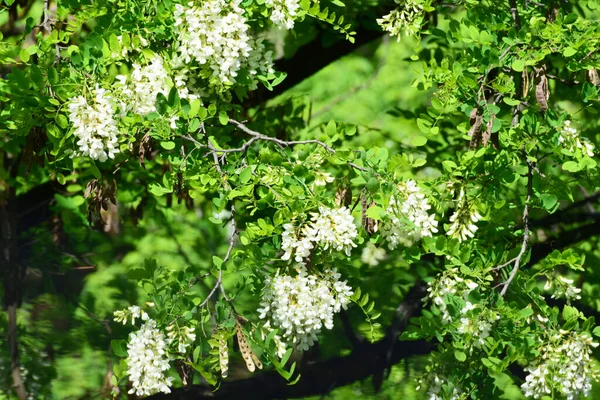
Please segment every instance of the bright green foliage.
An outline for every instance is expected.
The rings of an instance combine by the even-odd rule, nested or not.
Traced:
[[[323,0],[294,2],[209,0],[191,4],[169,1],[48,1],[23,4],[4,0],[0,6],[6,27],[0,47],[3,68],[0,83],[0,209],[16,212],[19,201],[42,187],[54,190],[45,222],[38,226],[21,216],[6,226],[19,234],[16,245],[3,238],[3,252],[24,246],[26,254],[3,259],[6,304],[19,303],[17,321],[3,312],[0,325],[11,342],[10,327],[16,324],[23,389],[34,398],[84,397],[99,394],[124,398],[146,384],[132,379],[134,333],[149,319],[156,322],[156,341],[166,343],[171,368],[160,376],[173,389],[188,385],[208,385],[217,390],[229,382],[274,370],[290,385],[303,385],[302,370],[329,358],[357,354],[357,347],[387,341],[415,350],[403,355],[405,370],[395,367],[380,396],[439,399],[478,398],[577,398],[588,393],[597,374],[593,357],[600,329],[596,326],[600,222],[597,209],[600,176],[598,162],[600,79],[600,4],[596,1],[467,1],[397,0],[393,2]],[[281,290],[295,313],[313,300],[315,333],[305,348],[291,339],[312,333],[294,331],[299,317],[279,316],[264,281],[282,276],[312,280],[306,293]],[[20,396],[10,365],[16,354],[4,345],[0,362],[0,398]],[[326,67],[332,52],[383,29],[401,41],[381,39]],[[206,38],[199,26],[226,37],[233,30],[226,48],[241,47],[233,54]],[[324,312],[310,295],[327,285],[319,295],[337,304]],[[364,386],[339,390],[339,398],[351,397],[355,390],[372,391]],[[315,61],[300,58],[306,48],[314,49]],[[11,285],[28,289],[14,296]],[[155,386],[140,395],[166,391]],[[283,92],[288,81],[301,84]],[[388,364],[367,374],[377,376]]]

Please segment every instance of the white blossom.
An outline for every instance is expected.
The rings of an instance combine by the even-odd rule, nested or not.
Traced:
[[[143,66],[136,63],[133,64],[133,70],[128,78],[122,75],[115,77],[119,83],[117,86],[120,90],[124,103],[124,110],[130,110],[136,114],[145,115],[156,111],[156,98],[159,93],[168,96],[170,88],[172,84],[162,58],[158,56],[154,56],[147,65]]]
[[[369,242],[363,249],[361,256],[361,261],[366,264],[372,266],[376,266],[382,261],[386,258],[386,253],[385,249],[378,247],[373,243]]]
[[[317,336],[324,326],[327,330],[333,328],[333,316],[341,310],[346,308],[353,293],[345,281],[339,281],[340,275],[335,269],[326,269],[321,275],[309,274],[304,266],[298,266],[296,276],[281,275],[265,279],[265,286],[258,311],[262,319],[269,318],[270,324],[281,331],[283,339],[290,342],[299,350],[306,350],[318,340]]]
[[[347,256],[350,256],[352,248],[356,247],[355,240],[358,232],[349,208],[343,207],[335,209],[321,206],[318,213],[312,213],[311,223],[306,227],[305,232],[306,237],[323,245],[325,250],[332,248],[338,251],[344,251]]]
[[[300,8],[299,0],[265,0],[265,4],[272,9],[270,18],[273,23],[279,27],[279,29],[285,29],[289,30],[293,28],[298,9]]]
[[[167,327],[167,336],[171,342],[177,342],[177,351],[180,353],[186,353],[187,349],[196,339],[196,335],[194,334],[195,328],[191,328],[187,326],[180,327],[173,324]]]
[[[419,384],[416,389],[420,390],[422,385],[426,384],[428,388],[425,398],[428,400],[458,400],[462,392],[461,387],[454,387],[451,397],[444,396],[443,390],[443,386],[447,381],[447,377],[434,373],[430,373],[426,379],[419,379]]]
[[[467,299],[471,291],[480,285],[469,279],[464,279],[458,275],[458,268],[453,268],[446,271],[437,279],[429,282],[428,286],[426,299],[428,299],[439,309],[442,314],[442,321],[445,323],[452,323],[452,318],[446,305],[446,296],[451,295],[463,298],[467,302],[461,311],[462,316],[477,307],[470,303]]]
[[[598,379],[598,373],[593,367],[591,358],[592,348],[597,347],[599,343],[594,343],[587,334],[560,330],[557,334],[553,335],[545,346],[541,349],[539,358],[526,369],[528,374],[521,388],[526,397],[538,399],[558,393],[568,400],[574,400],[582,396],[588,396],[592,387],[591,382]]]
[[[130,395],[134,393],[138,396],[148,396],[159,392],[170,393],[170,387],[172,383],[172,378],[165,376],[170,367],[168,353],[167,355],[168,344],[163,333],[156,328],[156,321],[150,319],[143,324],[139,330],[130,334],[128,345],[128,356],[126,361],[128,366],[127,372],[133,388],[129,391]]]
[[[222,85],[228,85],[234,83],[240,70],[244,68],[248,69],[251,77],[259,72],[264,73],[272,72],[272,53],[264,51],[264,46],[260,40],[254,40],[249,33],[249,27],[244,16],[244,11],[240,6],[241,0],[209,0],[200,3],[197,7],[192,1],[186,6],[176,5],[175,14],[175,30],[179,40],[176,46],[178,54],[175,61],[175,65],[196,62],[212,71],[212,76]]]
[[[344,251],[347,256],[350,256],[352,248],[356,247],[354,240],[359,235],[350,211],[347,207],[343,207],[336,209],[320,206],[319,212],[311,213],[312,217],[308,224],[297,226],[291,223],[285,224],[282,236],[282,249],[284,253],[282,260],[290,260],[293,253],[296,263],[300,264],[304,264],[305,260],[310,254],[315,245],[321,245],[326,250],[331,249],[339,251]]]
[[[310,252],[313,248],[312,238],[308,237],[302,237],[298,231],[299,229],[292,224],[289,223],[284,225],[284,231],[282,235],[282,249],[285,252],[281,259],[286,261],[291,259],[292,254],[294,254],[296,263],[303,263],[305,258],[309,256]]]
[[[381,226],[381,235],[387,240],[389,249],[393,251],[399,244],[410,245],[413,241],[417,241],[424,237],[431,237],[433,233],[439,232],[437,228],[438,222],[433,214],[427,213],[431,208],[425,195],[417,185],[414,180],[408,180],[407,182],[398,186],[398,196],[392,196],[387,210],[389,220]]]
[[[335,179],[330,173],[326,172],[317,171],[316,170],[315,175],[314,185],[319,186],[326,186],[328,182],[329,183],[333,182]]]
[[[550,290],[554,286],[554,291],[551,297],[554,298],[564,298],[568,300],[581,300],[581,289],[574,286],[574,280],[567,278],[563,276],[560,276],[556,279],[551,279],[549,278],[544,287],[545,290]]]
[[[571,152],[575,152],[578,148],[581,152],[581,153],[589,157],[594,157],[594,151],[595,147],[587,138],[581,137],[575,128],[571,127],[571,120],[566,120],[561,128],[560,127],[558,140],[561,145],[565,148]]]
[[[115,109],[112,96],[110,92],[97,86],[89,100],[82,96],[78,96],[71,100],[69,104],[69,118],[73,125],[74,133],[78,140],[76,143],[79,147],[75,154],[89,157],[95,160],[104,161],[110,158],[114,158],[115,154],[119,153],[118,142],[118,136],[119,132],[114,115]]]
[[[466,197],[463,190],[461,190],[457,203],[456,210],[450,218],[451,224],[446,234],[451,237],[458,239],[459,243],[473,237],[478,228],[476,224],[482,217],[475,208],[469,205],[466,200]]]
[[[500,319],[500,315],[493,311],[485,310],[477,316],[471,317],[463,316],[460,320],[460,324],[457,330],[460,334],[467,335],[471,339],[467,342],[480,349],[485,343],[485,339],[489,337],[492,329],[492,325],[496,320]],[[475,308],[472,304],[472,306],[467,308],[466,312],[464,307],[461,311],[463,315],[467,312]],[[467,305],[471,305],[468,301]]]
[[[138,306],[131,306],[126,309],[114,311],[114,317],[115,315],[114,321],[123,323],[123,325],[126,325],[128,319],[131,318],[131,324],[134,325],[136,318],[140,318],[144,321],[147,321],[149,318],[148,314]]]
[[[399,6],[394,10],[380,19],[377,19],[377,23],[381,26],[383,30],[389,32],[390,36],[397,36],[399,42],[402,32],[405,32],[406,36],[414,35],[419,31],[423,22],[423,6],[419,1],[413,0],[394,0]]]

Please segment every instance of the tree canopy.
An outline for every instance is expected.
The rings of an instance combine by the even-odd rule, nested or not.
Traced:
[[[147,398],[151,399],[353,397],[375,394],[382,398],[449,399],[579,399],[597,391],[600,328],[595,325],[600,289],[600,171],[598,164],[600,77],[600,1],[481,0],[204,0],[192,2],[119,0],[0,0],[0,260],[4,306],[0,314],[0,399]]]

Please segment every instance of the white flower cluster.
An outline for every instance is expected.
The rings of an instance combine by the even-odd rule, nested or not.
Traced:
[[[400,6],[380,19],[377,19],[377,23],[381,26],[383,30],[389,32],[391,36],[397,36],[399,42],[402,33],[404,31],[407,36],[416,34],[421,28],[423,21],[423,6],[420,1],[412,0],[394,0]]]
[[[270,318],[273,326],[281,330],[283,338],[292,342],[296,348],[301,351],[306,350],[318,340],[317,334],[324,328],[333,329],[333,316],[348,304],[353,293],[350,286],[344,281],[339,280],[341,275],[334,270],[325,270],[321,276],[309,274],[304,266],[298,266],[296,276],[280,275],[273,278],[269,277],[265,280],[265,286],[258,311],[261,318]]]
[[[97,86],[92,95],[92,99],[88,101],[84,96],[78,96],[72,99],[69,104],[69,118],[73,125],[74,129],[74,135],[79,139],[77,143],[79,150],[76,155],[88,156],[95,160],[104,161],[110,158],[114,158],[115,154],[119,152],[117,137],[119,133],[117,122],[114,117],[114,105],[112,96],[110,92]]]
[[[347,256],[350,256],[352,248],[357,247],[353,241],[357,236],[358,232],[350,210],[346,207],[335,209],[321,206],[318,213],[312,213],[311,224],[307,226],[306,235],[314,241],[324,245],[325,250],[332,248],[338,251],[344,251]]]
[[[128,345],[128,356],[127,361],[129,378],[132,383],[132,389],[128,392],[131,394],[135,393],[138,396],[145,396],[154,394],[159,392],[170,393],[170,388],[173,378],[168,377],[164,374],[170,369],[168,353],[167,355],[168,344],[163,333],[156,328],[156,321],[150,319],[144,323],[138,331],[130,334]]]
[[[581,300],[581,289],[574,286],[574,280],[561,276],[559,276],[558,279],[548,279],[544,287],[545,290],[550,290],[553,286],[555,287],[554,292],[551,297],[554,298],[561,298],[563,297],[568,300]]]
[[[558,138],[559,143],[564,147],[571,152],[573,152],[577,149],[581,150],[582,154],[583,154],[589,157],[594,157],[594,152],[595,146],[586,138],[581,138],[576,129],[570,126],[572,121],[566,120],[560,130],[560,134]]]
[[[451,295],[461,297],[466,301],[466,305],[461,311],[462,316],[476,307],[467,301],[469,293],[480,285],[469,279],[464,279],[458,275],[458,268],[453,268],[444,272],[438,279],[431,281],[428,285],[428,294],[426,298],[430,299],[438,308],[442,314],[442,321],[445,323],[451,323],[452,319],[447,307],[446,300],[446,296]]]
[[[456,210],[450,218],[451,224],[447,232],[448,236],[455,238],[460,242],[474,237],[474,234],[479,228],[474,224],[483,218],[474,207],[470,207],[466,201],[464,190],[461,190],[457,203],[457,206]]]
[[[387,211],[390,220],[381,227],[381,235],[387,240],[389,249],[393,251],[399,244],[410,245],[412,241],[417,241],[424,237],[431,237],[433,233],[438,233],[437,227],[438,223],[435,219],[435,214],[427,214],[431,207],[425,195],[417,185],[414,180],[408,180],[407,182],[398,186],[399,190],[398,197],[392,196]]]
[[[194,334],[195,328],[191,328],[187,326],[185,326],[182,328],[173,324],[167,327],[167,335],[169,339],[169,343],[176,341],[178,345],[177,351],[182,354],[186,352],[188,347],[195,341],[196,335]]]
[[[257,71],[264,72],[272,71],[272,63],[268,62],[273,56],[263,51],[264,47],[260,41],[255,41],[248,33],[249,27],[244,16],[244,11],[240,6],[241,0],[209,0],[200,3],[199,7],[190,2],[187,7],[176,5],[175,16],[175,28],[179,42],[177,46],[178,55],[175,64],[189,64],[194,61],[207,66],[212,72],[212,76],[217,78],[223,84],[232,84],[241,68],[248,67],[251,75]]]
[[[320,206],[318,213],[311,213],[312,217],[310,223],[302,227],[296,227],[290,223],[284,225],[284,231],[282,235],[282,249],[286,253],[282,256],[282,260],[289,260],[294,253],[296,263],[304,264],[304,259],[310,255],[310,251],[314,248],[314,243],[321,244],[326,251],[330,248],[339,251],[344,251],[347,256],[350,256],[352,248],[356,247],[354,240],[357,236],[358,232],[354,222],[351,212],[347,207],[343,207],[336,209]]]
[[[333,182],[335,179],[331,174],[327,172],[315,171],[315,176],[314,185],[317,186],[326,186],[328,182],[329,183]]]
[[[123,111],[132,111],[136,114],[145,115],[156,111],[156,97],[160,92],[167,97],[172,83],[165,68],[163,59],[156,55],[147,65],[143,66],[136,63],[133,64],[133,70],[130,75],[130,83],[127,82],[127,77],[119,74],[116,78],[119,83],[119,87],[124,101],[126,101]]]
[[[386,252],[383,248],[377,247],[373,242],[369,242],[363,249],[361,256],[361,261],[366,264],[372,266],[376,266],[382,261],[386,258]]]
[[[467,306],[461,310],[462,317],[460,320],[460,324],[458,328],[458,332],[469,337],[474,347],[481,348],[485,343],[485,339],[489,337],[492,329],[492,324],[496,321],[500,319],[500,315],[494,311],[486,310],[474,317],[467,317],[465,314],[476,307],[467,301]]]
[[[462,392],[460,387],[455,387],[450,398],[444,395],[442,386],[446,383],[447,379],[445,376],[441,376],[437,374],[430,374],[426,380],[426,384],[428,388],[426,395],[426,400],[458,400]],[[422,385],[425,383],[423,379],[419,379],[419,384],[416,389],[418,391],[420,390]]]
[[[272,8],[270,20],[281,29],[285,29],[289,30],[293,28],[295,19],[297,15],[297,12],[300,6],[299,0],[265,0],[265,3],[267,6]]]
[[[284,224],[284,231],[282,234],[282,244],[281,246],[285,253],[281,258],[285,261],[290,260],[293,253],[296,263],[304,264],[304,259],[310,255],[310,251],[314,248],[312,241],[313,238],[305,236],[301,236],[304,230],[295,227],[292,223]]]
[[[141,318],[142,321],[147,321],[149,318],[148,314],[144,311],[138,306],[131,306],[126,309],[114,311],[114,317],[115,315],[114,321],[123,323],[123,325],[126,325],[128,319],[131,318],[131,324],[134,325],[136,318]]]
[[[521,387],[526,397],[537,399],[547,396],[552,396],[559,393],[569,400],[574,400],[582,396],[588,396],[592,387],[591,382],[598,379],[598,373],[593,367],[591,357],[593,347],[597,347],[599,343],[594,343],[591,337],[585,334],[561,330],[551,338],[548,344],[541,349],[541,356],[534,364],[526,368],[529,373],[525,382]]]

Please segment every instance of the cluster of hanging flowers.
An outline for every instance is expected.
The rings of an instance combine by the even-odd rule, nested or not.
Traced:
[[[424,378],[418,379],[418,385],[416,389],[417,391],[421,390],[422,386],[427,386],[426,399],[431,400],[457,400],[461,398],[462,391],[460,387],[454,387],[452,392],[450,396],[446,396],[443,389],[443,385],[447,383],[448,379],[444,376],[436,373],[430,373]]]
[[[525,370],[529,373],[521,388],[526,397],[537,399],[558,394],[570,400],[577,399],[581,396],[588,396],[592,387],[592,380],[597,380],[599,376],[598,372],[593,366],[591,357],[592,349],[598,346],[588,334],[561,330],[551,337],[547,344],[542,347],[539,358]]]
[[[146,66],[142,66],[136,62],[132,65],[133,69],[128,80],[127,76],[119,75],[116,78],[119,83],[120,92],[124,101],[122,107],[124,111],[131,111],[136,114],[145,115],[156,111],[155,103],[157,95],[161,93],[167,97],[172,84],[167,71],[165,68],[163,59],[159,56],[155,55]]]
[[[571,120],[565,120],[563,126],[559,130],[559,135],[558,140],[561,145],[569,151],[573,153],[579,150],[584,155],[590,157],[594,157],[594,145],[587,138],[581,137],[575,128],[571,127]]]
[[[114,312],[114,321],[123,323],[125,326],[129,318],[131,318],[131,324],[134,325],[137,318],[141,318],[142,321],[147,321],[149,318],[148,314],[142,309],[138,306],[133,305],[123,310],[118,310]]]
[[[544,287],[545,290],[550,290],[554,288],[551,298],[564,298],[568,301],[573,300],[581,300],[581,289],[574,286],[574,280],[567,278],[563,276],[559,276],[555,279],[552,279],[549,277]]]
[[[297,263],[303,264],[306,257],[310,256],[310,251],[314,248],[315,244],[319,244],[326,250],[330,249],[344,252],[349,257],[352,249],[357,246],[354,242],[358,234],[353,218],[350,211],[347,207],[343,207],[336,209],[320,206],[318,212],[311,213],[311,219],[309,223],[302,226],[298,227],[291,223],[285,224],[282,236],[282,249],[286,253],[282,256],[282,260],[290,260],[293,254]]]
[[[376,266],[382,261],[386,259],[386,252],[384,248],[378,247],[373,243],[369,242],[363,249],[361,256],[361,261],[365,264],[372,266]]]
[[[381,235],[387,241],[389,249],[393,250],[400,244],[411,245],[413,241],[417,241],[424,237],[429,237],[438,232],[438,222],[435,218],[435,215],[428,212],[431,208],[425,195],[413,179],[398,185],[398,194],[391,197],[387,211],[389,219],[381,228]]]
[[[267,73],[272,72],[272,53],[264,50],[262,43],[253,39],[249,32],[249,27],[244,16],[244,11],[240,6],[242,0],[208,0],[196,5],[192,1],[186,6],[176,5],[175,14],[175,30],[178,36],[178,41],[176,48],[178,53],[174,64],[188,64],[195,62],[208,68],[216,81],[226,85],[234,83],[239,71],[243,68],[248,68],[252,76],[258,72]]]
[[[135,393],[138,396],[148,396],[159,392],[170,393],[170,387],[172,383],[172,378],[165,376],[170,367],[168,352],[168,343],[165,335],[156,328],[156,321],[149,319],[140,327],[139,330],[130,334],[127,346],[128,352],[127,362],[129,378],[132,384],[132,389],[128,392],[131,394]]]
[[[265,0],[265,5],[271,8],[271,14],[270,18],[273,23],[281,29],[289,30],[293,28],[295,20],[297,16],[297,12],[300,6],[299,0]]]
[[[394,0],[398,5],[398,7],[380,19],[377,19],[377,23],[381,26],[383,30],[389,32],[390,36],[396,36],[398,41],[399,41],[403,32],[408,36],[416,34],[420,30],[424,20],[424,8],[422,2],[415,0]]]
[[[426,299],[430,300],[442,313],[442,321],[445,323],[452,323],[452,317],[448,309],[446,301],[449,294],[457,297],[461,297],[466,301],[466,305],[461,311],[461,315],[465,315],[476,307],[467,300],[469,293],[480,285],[470,279],[466,279],[459,276],[459,272],[457,268],[452,268],[442,273],[439,278],[430,282],[427,289],[428,293]]]
[[[119,131],[115,117],[115,107],[111,92],[97,86],[92,92],[89,100],[82,96],[78,96],[72,99],[69,105],[69,118],[73,125],[74,130],[74,134],[78,140],[76,143],[79,148],[75,155],[87,156],[94,160],[104,161],[110,158],[114,158],[115,154],[119,153],[118,142]]]
[[[269,318],[270,325],[281,330],[283,339],[290,342],[300,351],[306,350],[318,340],[317,336],[323,328],[332,329],[334,315],[347,306],[353,293],[351,288],[346,282],[340,280],[340,274],[334,269],[327,269],[321,274],[310,274],[303,265],[298,265],[294,276],[290,275],[280,275],[273,277],[267,277],[258,312],[261,319]]]
[[[492,331],[493,324],[500,319],[500,315],[496,312],[488,309],[480,310],[481,312],[475,314],[469,311],[476,309],[476,306],[468,302],[467,305],[461,311],[461,315],[460,324],[457,330],[461,334],[465,336],[465,342],[469,345],[469,349],[472,354],[473,348],[481,348],[485,344],[485,340],[489,337]]]
[[[457,202],[456,211],[451,215],[450,220],[451,224],[446,234],[451,237],[458,239],[459,243],[473,237],[478,228],[475,224],[483,218],[476,209],[466,201],[466,197],[463,189],[461,189]]]

